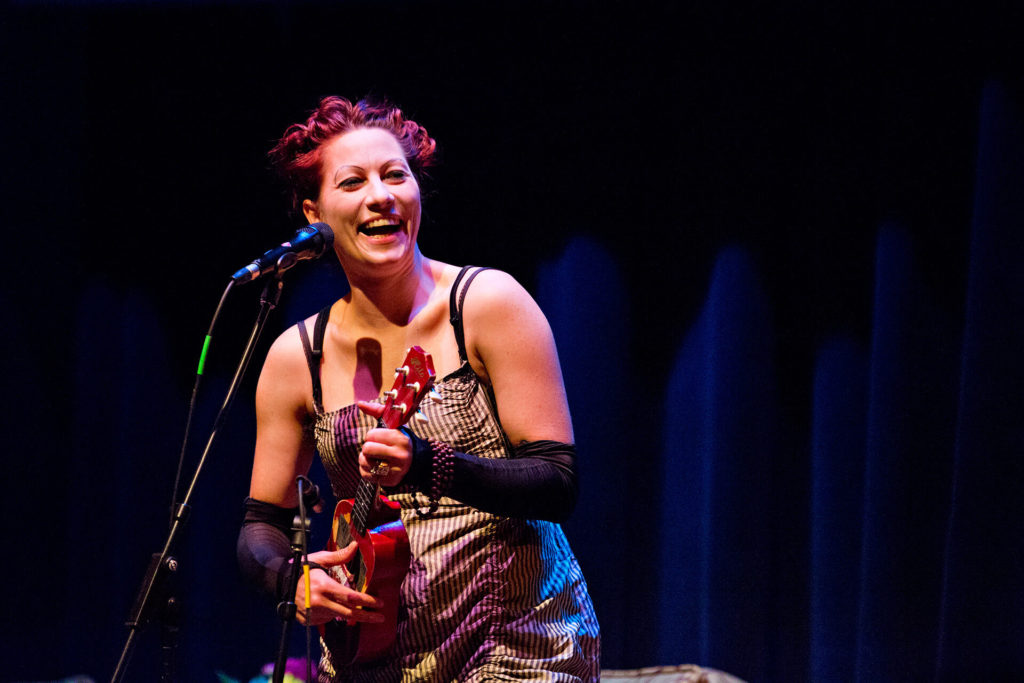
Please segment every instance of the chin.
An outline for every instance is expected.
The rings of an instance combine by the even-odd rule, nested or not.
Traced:
[[[363,262],[375,268],[385,268],[389,266],[400,266],[412,261],[416,250],[403,247],[386,250],[379,250],[366,253],[363,256]]]

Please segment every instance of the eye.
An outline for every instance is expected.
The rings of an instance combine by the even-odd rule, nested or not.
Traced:
[[[405,170],[401,169],[394,169],[387,172],[384,176],[386,180],[391,181],[402,182],[407,178],[409,174]]]
[[[338,187],[344,189],[354,189],[358,187],[363,183],[363,179],[358,177],[350,177],[344,179],[338,183]]]

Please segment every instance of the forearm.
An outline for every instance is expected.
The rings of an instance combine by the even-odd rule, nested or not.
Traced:
[[[287,570],[291,555],[289,535],[291,524],[297,509],[286,509],[248,497],[245,502],[246,513],[236,546],[237,558],[241,572],[246,581],[261,593],[275,600],[282,599],[286,586]]]
[[[443,494],[484,511],[511,517],[541,519],[564,523],[574,509],[578,493],[575,446],[550,440],[521,443],[515,450],[512,458],[491,459],[455,452],[448,458],[450,474],[443,483]],[[413,436],[413,466],[409,479],[420,489],[429,492],[430,482],[436,478],[432,468],[441,465],[441,458],[436,457],[430,442]]]

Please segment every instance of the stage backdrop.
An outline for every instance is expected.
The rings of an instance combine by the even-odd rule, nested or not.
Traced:
[[[38,681],[79,674],[109,680],[127,632],[123,625],[151,553],[162,548],[190,392],[207,325],[230,274],[299,228],[266,166],[265,150],[325,94],[390,96],[427,127],[441,145],[442,163],[425,183],[424,253],[446,261],[503,267],[527,285],[548,315],[558,343],[578,441],[583,494],[566,530],[584,568],[603,629],[603,664],[610,668],[697,662],[754,681],[1007,680],[1024,678],[1023,428],[1024,92],[1016,56],[1020,17],[982,5],[968,10],[901,10],[813,3],[737,8],[643,1],[600,11],[583,2],[550,3],[10,3],[0,21],[3,78],[5,281],[2,289],[5,464],[4,528],[7,611],[1,680]],[[344,274],[326,260],[296,268],[196,486],[191,516],[173,550],[181,565],[172,585],[183,606],[178,657],[182,681],[247,680],[274,658],[280,626],[272,609],[240,585],[233,552],[252,460],[254,377],[273,336],[344,292]],[[184,470],[190,478],[257,311],[258,284],[232,293],[213,339]],[[158,680],[158,633],[144,631],[126,680]],[[314,543],[323,543],[326,519],[316,520]],[[292,650],[301,654],[304,634],[293,631]]]

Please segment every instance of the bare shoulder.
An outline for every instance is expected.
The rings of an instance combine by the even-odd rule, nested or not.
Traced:
[[[268,365],[292,367],[299,364],[306,366],[305,355],[298,330],[296,325],[291,325],[278,336],[268,351],[264,367]],[[304,320],[301,324],[306,325],[307,331],[311,333],[312,326],[309,320]]]
[[[311,383],[305,354],[297,327],[292,325],[279,335],[268,351],[257,387],[257,403],[271,399],[288,403],[311,403]],[[301,322],[311,332],[313,318]]]
[[[531,347],[535,344],[553,345],[549,324],[541,309],[526,289],[512,276],[500,270],[486,270],[480,272],[467,294],[463,310],[467,340],[472,347],[474,341],[480,351],[493,350],[501,346],[528,343]]]
[[[498,269],[488,269],[479,272],[467,294],[465,305],[465,317],[478,316],[505,315],[519,311],[531,311],[540,315],[540,310],[530,293],[511,275]]]

